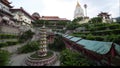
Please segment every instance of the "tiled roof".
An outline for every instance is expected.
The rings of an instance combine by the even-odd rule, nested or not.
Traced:
[[[57,16],[43,16],[39,19],[44,20],[67,20],[65,21],[69,20],[65,18],[60,18]]]
[[[6,5],[7,6],[11,8],[13,7],[9,4],[12,4],[7,0],[0,0],[0,1]]]
[[[90,40],[82,39],[80,38],[67,35],[63,35],[64,39],[65,38],[71,41],[75,42],[77,43],[76,44],[83,46],[85,49],[90,50],[97,53],[102,54],[107,54],[110,50],[113,44],[115,47],[116,48],[114,48],[116,52],[120,55],[120,45],[117,44],[112,42],[108,42],[98,41]],[[60,34],[58,35],[62,35],[63,34]],[[78,42],[76,42],[76,41],[77,41]]]

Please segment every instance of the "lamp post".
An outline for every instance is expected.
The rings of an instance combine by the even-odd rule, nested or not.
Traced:
[[[85,12],[86,18],[87,16],[87,4],[84,4]]]

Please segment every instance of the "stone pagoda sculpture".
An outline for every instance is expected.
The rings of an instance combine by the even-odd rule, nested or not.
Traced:
[[[40,48],[38,51],[32,54],[25,59],[25,62],[26,66],[51,66],[52,65],[53,66],[57,59],[57,58],[56,54],[50,51],[47,51],[47,40],[46,36],[47,38],[46,28],[44,25],[40,30],[40,44],[39,48]]]

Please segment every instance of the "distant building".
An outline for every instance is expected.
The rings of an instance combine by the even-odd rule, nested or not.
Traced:
[[[117,20],[115,21],[120,23],[120,17],[117,17],[116,19]]]
[[[32,16],[35,20],[45,20],[45,21],[48,21],[50,24],[46,25],[47,27],[50,28],[50,30],[52,29],[52,30],[63,30],[65,26],[65,25],[56,25],[59,24],[62,21],[62,22],[65,22],[66,23],[71,21],[65,18],[59,18],[58,16],[40,16],[39,13],[36,12],[32,14]],[[44,23],[44,22],[41,22],[41,23]],[[52,24],[52,25],[51,25]]]
[[[9,22],[10,22],[12,17],[13,17],[12,13],[10,12],[10,8],[14,8],[10,5],[11,3],[7,1],[9,0],[0,0],[0,24],[9,24]]]
[[[15,21],[16,19],[16,23],[20,26],[20,30],[21,29],[24,31],[30,30],[32,26],[31,22],[34,21],[34,18],[27,12],[21,7],[17,9],[10,9],[13,15],[14,15],[13,19],[14,18]]]
[[[106,12],[102,12],[98,14],[98,17],[102,17],[102,21],[105,23],[110,23],[111,21],[110,17],[111,15]]]
[[[80,4],[79,3],[78,1],[74,12],[74,19],[80,17],[84,17],[84,12]]]
[[[57,23],[59,21],[70,21],[68,19],[64,18],[60,18],[57,16],[43,16],[39,18],[41,19],[39,20],[46,20],[51,22],[52,23]]]

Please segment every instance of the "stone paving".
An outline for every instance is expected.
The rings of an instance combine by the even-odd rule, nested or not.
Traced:
[[[17,55],[13,57],[11,57],[9,64],[10,62],[10,66],[24,66],[22,65],[24,62],[25,57],[26,57],[30,54],[19,54],[21,55]]]
[[[23,63],[25,63],[24,60],[25,58],[31,54],[32,53],[27,53],[29,54],[22,54],[11,57],[11,59],[9,63],[10,63],[10,66],[27,66]],[[57,62],[53,65],[50,66],[60,66],[60,61],[58,60],[59,61],[55,61]]]

